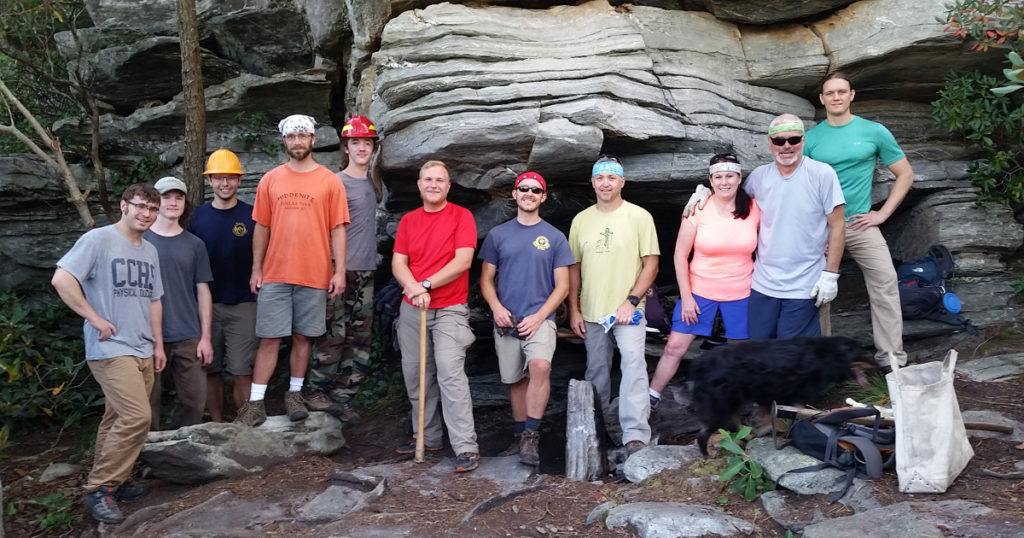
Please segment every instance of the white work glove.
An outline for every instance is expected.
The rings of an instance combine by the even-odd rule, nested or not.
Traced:
[[[834,300],[838,292],[838,283],[839,273],[832,272],[827,270],[823,270],[817,282],[810,293],[811,298],[817,298],[814,306],[819,307]]]
[[[690,216],[698,209],[702,209],[713,191],[703,185],[698,185],[683,210],[682,217],[686,218]]]

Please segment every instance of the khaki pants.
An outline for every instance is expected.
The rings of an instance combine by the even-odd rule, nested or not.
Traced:
[[[845,250],[859,266],[862,272],[869,299],[873,333],[873,340],[876,350],[875,359],[882,366],[890,364],[889,353],[893,352],[900,365],[905,365],[907,358],[902,342],[903,324],[896,273],[886,241],[877,226],[859,231],[846,227]],[[830,308],[827,304],[820,308],[820,316],[823,335],[831,335]]]
[[[613,325],[607,334],[599,323],[585,322],[586,329],[584,342],[587,353],[585,378],[593,384],[604,413],[610,408],[611,394],[611,370],[614,348],[618,348],[621,358],[620,364],[621,376],[619,391],[618,415],[622,433],[621,445],[636,440],[649,445],[651,438],[651,429],[649,425],[650,401],[648,393],[649,384],[645,352],[646,330],[646,317],[637,325]]]
[[[441,424],[442,414],[454,452],[458,454],[466,452],[479,453],[476,437],[471,396],[467,377],[464,369],[466,350],[475,339],[468,324],[468,307],[465,303],[444,308],[427,310],[427,336],[424,441],[427,446],[441,447],[443,433]],[[397,334],[402,356],[402,369],[408,396],[412,405],[413,429],[417,427],[419,383],[419,309],[402,301]]]
[[[170,429],[201,423],[206,403],[206,373],[197,354],[198,338],[183,341],[163,344],[167,361],[165,371],[155,374],[150,399],[152,413],[151,430],[160,430],[161,398],[165,379],[169,376],[173,381],[176,391],[175,406]]]
[[[90,370],[101,387],[105,397],[105,412],[98,429],[93,467],[84,486],[88,493],[104,485],[112,486],[121,484],[126,481],[146,439],[151,420],[149,397],[153,383],[153,361],[151,357],[120,356],[108,359],[87,361]]]

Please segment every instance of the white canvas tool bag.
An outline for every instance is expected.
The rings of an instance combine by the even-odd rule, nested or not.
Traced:
[[[896,467],[900,491],[906,493],[943,493],[964,469],[974,454],[967,436],[953,384],[957,354],[956,350],[949,350],[944,360],[899,368],[895,357],[891,357],[892,372],[885,376],[893,407],[896,435]]]

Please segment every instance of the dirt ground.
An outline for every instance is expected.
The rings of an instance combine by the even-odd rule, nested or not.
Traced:
[[[287,536],[320,536],[380,526],[400,526],[413,529],[416,536],[624,536],[629,532],[608,531],[602,525],[584,526],[587,515],[601,502],[669,501],[711,505],[758,526],[752,537],[773,537],[785,534],[766,515],[758,501],[750,502],[726,491],[726,485],[710,480],[689,480],[713,472],[721,461],[700,462],[688,468],[660,473],[639,485],[610,479],[602,484],[567,482],[562,475],[564,440],[550,440],[542,444],[543,478],[535,489],[500,504],[462,524],[461,519],[476,504],[498,493],[498,486],[486,487],[469,475],[454,475],[443,485],[439,496],[424,496],[417,488],[394,486],[365,512],[355,513],[330,526],[282,525],[278,533]],[[393,455],[392,449],[408,438],[408,410],[395,408],[364,419],[362,424],[346,428],[347,447],[331,457],[309,457],[277,467],[265,473],[193,487],[177,486],[150,479],[151,495],[139,502],[121,505],[127,515],[147,506],[175,501],[175,512],[194,506],[225,490],[247,498],[268,490],[318,491],[327,487],[334,469],[353,469],[367,464],[403,461],[409,458]],[[8,537],[37,536],[87,536],[96,528],[80,503],[79,488],[86,471],[42,485],[29,480],[52,461],[70,461],[75,432],[65,432],[61,445],[53,447],[53,433],[42,433],[18,439],[0,453],[0,471],[5,489],[5,509],[4,524]],[[1003,473],[1014,472],[1014,463],[1024,458],[1024,453],[1008,441],[971,438],[976,456],[950,489],[942,495],[909,495],[898,493],[896,472],[889,472],[874,484],[877,498],[883,504],[915,500],[971,500],[999,510],[1019,512],[1024,489],[1024,480],[995,478],[981,474],[982,469]],[[959,400],[963,409],[992,409],[1024,422],[1024,378],[998,383],[956,382]],[[960,351],[960,360],[1021,350],[1021,334],[1016,330],[1002,330],[975,337],[960,335],[954,339],[915,347],[918,356],[940,358],[943,350],[952,344]],[[477,427],[480,437],[482,455],[494,455],[508,443],[509,411],[500,407],[476,410]],[[77,518],[69,531],[40,531],[37,522],[46,509],[37,499],[59,490],[75,502],[68,510]],[[849,515],[853,512],[839,504],[829,505],[823,498],[806,497],[799,502],[808,511],[818,508],[829,518]],[[427,465],[410,468],[409,473],[422,473],[441,457],[452,454],[448,448],[440,455],[429,455]],[[693,438],[680,437],[670,442],[689,443]],[[828,399],[842,398],[836,393]]]

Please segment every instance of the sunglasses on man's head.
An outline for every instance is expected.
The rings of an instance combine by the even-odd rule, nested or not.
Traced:
[[[539,195],[544,193],[544,189],[539,187],[533,187],[522,185],[517,187],[518,192],[524,192],[522,193],[531,192],[534,194]]]
[[[799,144],[803,138],[803,134],[798,136],[784,137],[774,137],[770,138],[771,142],[776,146],[784,146],[788,142],[792,146]]]

